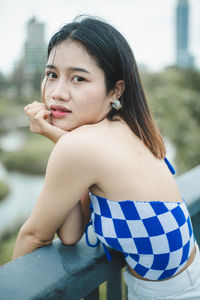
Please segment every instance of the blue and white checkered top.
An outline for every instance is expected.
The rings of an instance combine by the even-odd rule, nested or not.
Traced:
[[[92,225],[97,237],[104,245],[124,253],[126,261],[134,271],[144,278],[152,280],[162,280],[170,277],[178,273],[185,265],[192,251],[195,241],[191,221],[185,202],[165,202],[153,201],[149,202],[141,201],[132,201],[128,200],[122,201],[113,201],[90,193],[91,203],[91,215]]]

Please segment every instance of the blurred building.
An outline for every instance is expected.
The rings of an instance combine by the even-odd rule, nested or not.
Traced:
[[[39,73],[44,70],[44,66],[46,55],[45,34],[45,25],[44,23],[40,23],[33,17],[28,21],[27,26],[27,36],[25,44],[25,49],[24,66],[24,70],[26,74],[32,74]]]
[[[185,68],[190,68],[194,67],[194,58],[190,53],[188,47],[189,49],[189,5],[188,0],[178,0],[177,8],[176,13],[176,34],[177,32],[176,41],[176,63],[178,67]]]

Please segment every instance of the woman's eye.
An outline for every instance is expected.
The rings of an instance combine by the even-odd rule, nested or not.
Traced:
[[[57,78],[57,77],[56,73],[52,72],[47,72],[46,75],[48,78]]]
[[[75,78],[74,76],[72,80],[76,82],[81,82],[86,80],[84,78],[79,76],[75,76]]]

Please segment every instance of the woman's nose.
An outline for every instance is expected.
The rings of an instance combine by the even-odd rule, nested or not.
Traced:
[[[70,98],[70,94],[68,86],[66,82],[67,81],[62,81],[60,80],[55,87],[55,88],[52,94],[52,98],[56,100],[69,101],[71,97]]]

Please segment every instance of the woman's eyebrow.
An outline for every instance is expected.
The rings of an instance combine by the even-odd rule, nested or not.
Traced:
[[[46,68],[51,69],[56,69],[56,67],[52,65],[46,65]]]
[[[74,71],[78,71],[86,73],[90,73],[90,72],[83,68],[71,67],[70,67],[67,69]]]
[[[83,68],[73,67],[69,67],[68,70],[73,71],[77,71],[86,73],[90,73],[90,72]],[[53,65],[48,65],[50,64],[46,65],[46,68],[51,69],[58,69]]]

